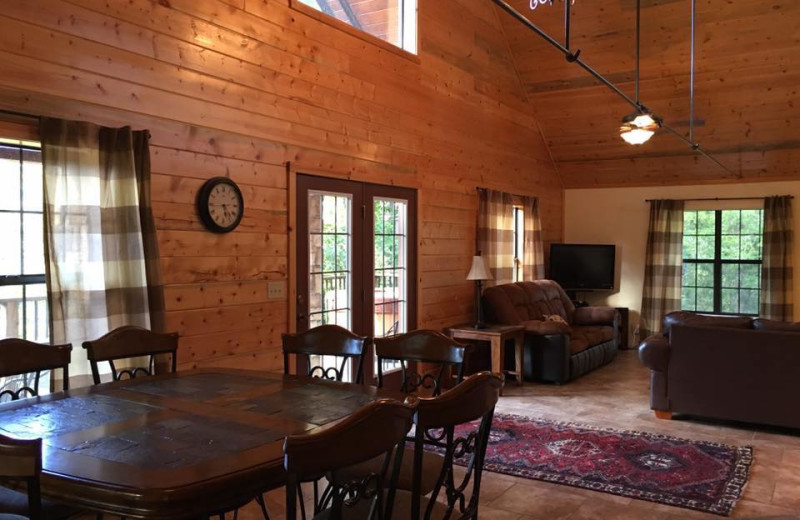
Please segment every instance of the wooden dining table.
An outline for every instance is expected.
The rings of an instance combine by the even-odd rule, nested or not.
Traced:
[[[66,391],[0,405],[0,432],[20,438],[43,438],[42,492],[45,497],[89,510],[141,519],[197,519],[210,512],[241,506],[266,490],[284,485],[282,445],[285,436],[307,432],[340,420],[366,404],[383,397],[403,399],[403,394],[366,386],[264,372],[228,369],[203,369],[128,380]]]

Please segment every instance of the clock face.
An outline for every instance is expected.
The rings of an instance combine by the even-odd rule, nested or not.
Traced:
[[[243,213],[243,199],[238,186],[227,178],[217,178],[209,180],[203,187],[198,197],[198,207],[202,220],[211,231],[223,233],[231,231],[237,227],[241,220]]]

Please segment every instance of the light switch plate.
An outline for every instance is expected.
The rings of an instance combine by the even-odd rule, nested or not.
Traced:
[[[286,298],[286,281],[281,280],[279,281],[270,281],[268,284],[268,294],[267,296],[269,300],[278,300]]]

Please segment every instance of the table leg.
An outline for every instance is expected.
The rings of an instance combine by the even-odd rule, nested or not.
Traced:
[[[524,368],[524,333],[521,333],[516,334],[514,339],[515,343],[515,365],[517,381],[517,386],[522,386],[524,376],[523,372]]]
[[[492,372],[499,374],[504,374],[504,343],[499,335],[491,338],[491,344]],[[502,387],[501,389],[500,395],[502,395]]]

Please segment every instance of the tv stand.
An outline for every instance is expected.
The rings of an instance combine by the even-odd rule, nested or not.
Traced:
[[[589,306],[589,303],[583,300],[578,299],[577,295],[578,291],[574,290],[565,290],[565,292],[575,307],[584,307]]]

